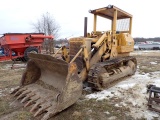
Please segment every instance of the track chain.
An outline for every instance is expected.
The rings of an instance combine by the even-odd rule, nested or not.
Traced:
[[[105,62],[100,62],[93,65],[90,69],[88,75],[88,80],[89,86],[90,86],[94,89],[98,90],[102,90],[104,89],[102,83],[100,83],[99,78],[99,76],[105,67],[106,71],[107,70],[114,68],[116,68],[120,66],[122,62],[125,63],[126,63],[130,60],[132,60],[135,64],[137,68],[137,62],[135,57],[131,56],[125,56],[127,57],[118,58],[114,58],[109,60],[103,61]],[[110,83],[106,88],[108,88],[112,86]]]

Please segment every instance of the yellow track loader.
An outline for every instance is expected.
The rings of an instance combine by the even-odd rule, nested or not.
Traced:
[[[87,20],[85,19],[85,31],[83,37],[77,37],[69,39],[69,51],[64,46],[57,51],[53,56],[40,54],[29,53],[30,60],[28,61],[26,69],[22,77],[20,86],[12,92],[17,98],[19,100],[27,106],[32,105],[31,112],[35,112],[34,116],[44,114],[41,120],[46,120],[75,103],[80,97],[82,93],[83,87],[84,82],[93,89],[100,90],[106,89],[112,86],[123,77],[131,75],[135,73],[137,67],[137,63],[136,58],[130,55],[134,48],[134,41],[131,36],[132,22],[132,15],[112,5],[109,5],[106,7],[88,11],[94,16],[94,21],[93,32],[88,33],[86,28]],[[111,20],[111,31],[96,31],[97,23],[97,18],[99,16]],[[62,51],[62,60],[56,57],[59,51]],[[118,23],[123,23],[123,21],[128,21],[128,25],[124,24],[118,26]]]

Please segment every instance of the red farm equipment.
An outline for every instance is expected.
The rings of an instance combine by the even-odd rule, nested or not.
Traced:
[[[0,38],[0,61],[11,60],[16,60],[18,59],[23,61],[27,61],[28,59],[28,58],[27,54],[31,52],[34,53],[41,53],[42,46],[42,42],[43,44],[45,38],[49,38],[47,39],[52,40],[53,38],[53,36],[47,36],[43,34],[45,33],[6,33],[1,37]]]

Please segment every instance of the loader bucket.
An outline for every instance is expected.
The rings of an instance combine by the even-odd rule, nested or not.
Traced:
[[[29,57],[30,59],[27,64],[26,70],[23,75],[21,80],[21,84],[20,87],[13,91],[14,96],[17,96],[17,100],[21,100],[22,103],[25,103],[24,107],[26,107],[30,105],[32,105],[32,107],[30,111],[35,113],[34,116],[41,115],[39,114],[44,114],[44,115],[41,120],[46,120],[53,116],[57,113],[67,108],[73,104],[78,100],[82,93],[82,81],[79,79],[77,71],[77,67],[75,63],[68,64],[68,63],[62,60],[58,59],[55,58],[49,55],[37,54],[29,53]]]

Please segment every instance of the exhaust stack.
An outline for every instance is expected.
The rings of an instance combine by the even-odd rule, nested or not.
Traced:
[[[85,17],[84,20],[84,37],[87,37],[87,17]]]

